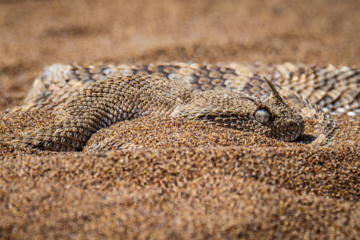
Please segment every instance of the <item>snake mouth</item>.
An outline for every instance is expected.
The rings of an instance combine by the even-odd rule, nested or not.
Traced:
[[[289,121],[286,123],[281,123],[276,132],[276,138],[282,141],[291,142],[296,141],[296,140],[303,132],[304,125],[302,121],[300,122],[293,121]]]
[[[292,142],[296,140],[301,134],[302,133],[289,133],[288,131],[287,135],[281,136],[279,138],[281,141]]]

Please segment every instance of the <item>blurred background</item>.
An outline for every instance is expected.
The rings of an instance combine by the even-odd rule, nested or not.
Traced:
[[[258,0],[179,0],[175,1],[157,0],[117,0],[96,1],[92,0],[0,0],[0,110],[19,104],[29,90],[34,78],[42,72],[45,66],[56,63],[90,62],[147,63],[177,61],[207,63],[226,63],[234,61],[248,63],[276,63],[288,61],[312,64],[359,65],[360,53],[360,0],[314,0],[291,1],[285,0],[262,1]]]

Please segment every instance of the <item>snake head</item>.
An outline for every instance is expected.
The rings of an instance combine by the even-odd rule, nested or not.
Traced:
[[[257,107],[253,114],[254,119],[262,126],[263,131],[268,137],[272,137],[284,141],[294,141],[303,133],[304,129],[304,121],[300,114],[292,109],[284,102],[279,93],[274,86],[269,80],[265,78],[265,80],[268,84],[272,92],[272,96],[269,97],[262,101],[258,99],[246,96],[243,97],[253,102]]]

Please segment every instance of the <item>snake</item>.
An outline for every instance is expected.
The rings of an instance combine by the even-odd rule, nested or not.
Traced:
[[[221,65],[190,63],[162,63],[142,65],[91,64],[56,64],[48,67],[43,74],[36,78],[26,98],[23,105],[7,110],[6,113],[44,110],[55,112],[58,118],[56,123],[46,127],[41,127],[24,133],[21,139],[14,139],[13,143],[21,143],[21,147],[52,151],[81,151],[94,133],[121,121],[150,116],[182,117],[243,131],[252,132],[282,141],[297,141],[304,131],[304,120],[309,119],[316,119],[319,127],[319,138],[324,144],[330,142],[336,129],[336,123],[330,115],[336,114],[353,116],[360,115],[360,70],[355,67],[314,66],[310,67],[300,63],[267,64],[243,64],[233,63]]]

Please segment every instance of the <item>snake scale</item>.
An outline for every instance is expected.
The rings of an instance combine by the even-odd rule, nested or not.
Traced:
[[[101,128],[107,127],[117,122],[152,115],[185,117],[240,130],[255,132],[284,141],[295,141],[304,132],[304,119],[312,118],[319,122],[319,138],[330,140],[336,128],[336,123],[329,114],[360,115],[360,70],[356,68],[327,66],[308,67],[302,64],[289,63],[269,65],[256,64],[252,65],[238,64],[219,65],[187,63],[168,63],[164,64],[132,65],[99,64],[95,65],[82,64],[64,65],[58,64],[48,67],[44,74],[34,80],[32,89],[24,101],[24,105],[8,110],[6,112],[23,112],[34,110],[54,111],[59,117],[57,123],[45,128],[40,128],[24,133],[23,138],[12,141],[27,148],[56,151],[81,151],[92,135]]]

